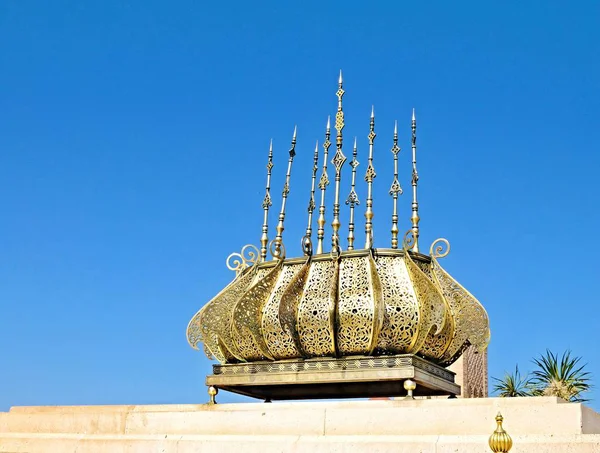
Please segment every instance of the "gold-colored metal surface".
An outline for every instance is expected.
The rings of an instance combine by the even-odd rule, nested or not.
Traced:
[[[305,263],[301,265],[301,269],[296,273],[290,283],[285,287],[279,303],[279,319],[281,328],[293,341],[295,348],[295,353],[304,357],[308,355],[303,350],[298,327],[299,305],[305,290],[310,271],[311,257],[309,256]]]
[[[392,354],[401,353],[408,350],[416,336],[420,318],[419,302],[416,296],[405,262],[402,258],[384,256],[376,258],[377,272],[381,280],[385,313],[384,322],[378,339],[377,350],[382,353]]]
[[[496,430],[492,434],[489,439],[488,443],[490,448],[492,452],[497,453],[508,453],[511,449],[513,445],[513,442],[509,434],[504,430],[503,425],[503,417],[499,411],[495,419],[497,424]]]
[[[196,349],[198,342],[203,341],[206,349],[222,363],[230,361],[228,356],[231,355],[240,360],[244,359],[239,351],[232,337],[231,322],[233,315],[233,309],[237,301],[243,294],[255,278],[257,267],[252,267],[236,277],[233,281],[199,311],[192,319],[188,325],[187,336],[189,344]],[[227,350],[222,349],[223,344]]]
[[[261,323],[262,333],[266,344],[272,357],[278,360],[280,359],[297,358],[301,356],[300,352],[296,346],[296,341],[287,330],[282,328],[282,320],[280,316],[280,305],[284,294],[289,285],[303,266],[300,264],[284,265],[280,273],[278,280],[275,285],[268,300],[263,309]]]
[[[376,265],[371,256],[343,259],[340,265],[339,290],[339,298],[337,304],[337,345],[339,353],[343,355],[371,354],[377,343],[378,336],[384,319],[383,298],[379,277],[376,271]]]
[[[237,275],[241,274],[245,269],[257,263],[259,258],[259,251],[254,245],[248,244],[242,248],[241,253],[233,253],[229,255],[227,259],[226,264],[229,270],[235,271]]]
[[[399,231],[398,224],[398,215],[397,208],[398,196],[403,193],[398,177],[398,155],[400,151],[400,147],[398,145],[398,137],[397,120],[394,127],[393,145],[391,149],[394,161],[394,178],[389,192],[393,199],[392,227],[391,230],[392,237],[391,244],[392,249],[398,249],[398,235]]]
[[[336,356],[335,331],[335,313],[337,301],[339,264],[337,259],[314,262],[311,267],[307,282],[298,309],[298,331],[303,351],[310,357],[329,356]]]
[[[287,259],[283,235],[292,166],[296,152],[296,128],[293,135],[275,238],[269,242],[268,214],[271,204],[271,171],[273,167],[273,147],[269,149],[266,191],[263,203],[264,219],[259,249],[249,245],[228,257],[227,267],[236,272],[236,278],[191,318],[187,331],[188,342],[196,349],[201,342],[207,355],[224,364],[263,361],[285,367],[281,361],[312,360],[363,355],[372,359],[399,354],[416,354],[437,365],[446,366],[455,361],[471,345],[479,351],[485,350],[490,338],[488,315],[478,300],[445,271],[438,261],[448,253],[449,243],[443,238],[432,243],[429,256],[419,253],[419,223],[417,193],[416,142],[416,120],[413,110],[412,125],[412,184],[413,192],[411,226],[399,248],[398,197],[403,192],[399,182],[398,158],[399,154],[397,122],[394,127],[392,152],[394,161],[393,181],[389,191],[393,201],[391,248],[375,248],[373,241],[373,200],[375,117],[372,109],[370,120],[368,163],[365,178],[367,185],[365,224],[365,249],[355,250],[355,208],[359,203],[356,184],[357,158],[356,138],[350,165],[352,169],[351,188],[346,203],[350,207],[348,231],[348,250],[342,250],[339,243],[341,174],[346,158],[342,152],[344,121],[342,101],[344,93],[341,72],[337,90],[336,151],[331,161],[336,171],[332,226],[332,250],[323,254],[325,222],[328,154],[330,145],[330,119],[326,128],[321,176],[318,182],[320,193],[316,254],[313,254],[313,217],[316,206],[315,194],[319,161],[318,144],[314,151],[306,232],[302,240],[303,255]],[[275,259],[266,261],[268,250]]]
[[[372,109],[370,120],[370,131],[368,136],[369,142],[369,153],[367,169],[365,176],[365,180],[367,183],[367,192],[365,218],[366,219],[365,226],[366,239],[365,240],[365,249],[369,249],[373,247],[372,219],[373,219],[374,215],[372,207],[373,203],[372,187],[373,179],[377,176],[373,164],[373,158],[374,142],[376,135],[374,128],[374,106]]]
[[[404,255],[404,260],[418,300],[426,303],[419,303],[420,318],[417,333],[413,338],[413,342],[408,351],[410,353],[416,353],[421,351],[428,336],[432,331],[435,336],[441,334],[445,324],[446,318],[446,304],[439,290],[421,269],[412,259],[408,250]]]
[[[351,190],[347,199],[345,203],[350,206],[350,212],[348,228],[348,250],[354,250],[354,238],[355,240],[354,231],[355,227],[354,220],[354,216],[355,206],[360,204],[357,194],[355,190],[356,176],[356,168],[358,167],[359,163],[357,159],[357,141],[355,136],[353,151],[353,160],[349,163],[352,168]]]
[[[267,168],[267,178],[265,196],[263,200],[262,207],[264,212],[263,216],[263,220],[261,240],[261,247],[260,251],[261,261],[265,261],[267,256],[268,234],[268,215],[269,209],[272,205],[272,201],[270,192],[271,178],[271,174],[273,166],[273,144],[271,139],[269,150],[268,161],[266,168]]]
[[[414,238],[414,245],[412,248],[415,252],[419,252],[419,247],[418,243],[419,237],[419,222],[420,218],[418,214],[418,210],[417,187],[419,178],[417,170],[416,151],[416,120],[415,111],[413,107],[411,128],[412,130],[411,138],[412,156],[412,176],[411,183],[413,191],[412,210],[411,220],[412,224],[412,230]]]
[[[346,161],[346,157],[342,151],[344,123],[344,115],[342,103],[342,99],[344,94],[343,85],[342,72],[340,71],[338,83],[338,90],[336,94],[338,98],[338,106],[336,116],[335,127],[337,132],[336,137],[336,152],[331,162],[336,170],[335,181],[335,194],[333,208],[332,235],[332,250],[340,251],[339,240],[339,231],[341,223],[339,218],[340,208],[340,194],[341,172],[343,165]]]
[[[283,261],[281,260],[276,267],[272,268],[261,278],[257,279],[238,301],[235,306],[233,313],[233,328],[238,337],[238,340],[243,339],[240,344],[245,346],[246,351],[241,351],[246,354],[245,359],[251,361],[269,359],[274,360],[265,341],[262,330],[262,324],[261,320],[263,308],[269,298],[282,269]],[[253,343],[251,347],[249,343]]]
[[[305,235],[302,242],[303,251],[305,256],[312,255],[312,225],[313,213],[316,207],[315,200],[315,192],[316,176],[318,169],[318,140],[315,147],[313,162],[312,174],[311,189],[311,193],[308,205],[308,222]]]
[[[218,393],[218,389],[213,386],[209,386],[208,390],[209,398],[209,404],[213,405],[217,403],[215,398]]]
[[[439,263],[437,258],[446,256],[449,251],[449,243],[444,239],[437,239],[431,246],[430,253],[432,258],[431,267],[432,275],[436,284],[440,289],[449,306],[453,323],[453,338],[442,358],[444,363],[450,364],[456,360],[469,345],[473,345],[478,352],[482,352],[488,345],[490,340],[489,319],[486,311],[477,299],[446,272]],[[446,252],[442,251],[438,244],[446,244]]]
[[[290,190],[290,181],[292,166],[296,152],[295,153],[297,129],[295,126],[289,153],[289,156],[286,177],[282,194],[282,204],[278,224],[276,228],[277,234],[274,241],[273,258],[281,258],[282,238],[284,227],[285,213],[287,200]]]
[[[325,214],[326,207],[325,206],[325,195],[327,187],[330,183],[328,178],[327,169],[329,148],[331,144],[330,139],[330,117],[328,117],[326,129],[325,140],[323,144],[324,153],[323,158],[323,163],[321,177],[320,175],[319,187],[321,195],[319,210],[319,216],[317,221],[318,225],[317,236],[318,240],[317,247],[317,254],[323,254],[324,228],[326,223]]]

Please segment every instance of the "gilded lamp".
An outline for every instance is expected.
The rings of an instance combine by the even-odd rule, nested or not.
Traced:
[[[188,343],[195,349],[203,343],[206,356],[221,363],[214,366],[215,375],[207,377],[208,385],[266,399],[344,396],[335,386],[344,383],[351,396],[369,396],[389,393],[400,394],[405,391],[399,382],[414,378],[417,382],[416,394],[456,394],[452,373],[445,370],[470,346],[481,352],[486,348],[490,337],[488,315],[478,300],[445,271],[439,261],[449,253],[449,242],[442,238],[433,242],[427,255],[420,252],[416,126],[414,109],[411,124],[412,171],[411,176],[412,198],[409,230],[401,238],[397,202],[403,192],[399,180],[398,156],[400,152],[397,123],[394,129],[391,148],[393,176],[389,192],[392,199],[389,248],[377,248],[373,242],[373,186],[375,178],[375,113],[371,111],[368,133],[368,153],[364,178],[367,196],[364,205],[365,244],[361,249],[356,243],[356,211],[360,203],[356,190],[358,165],[356,139],[349,164],[350,181],[348,195],[344,204],[349,210],[346,247],[342,246],[340,214],[343,170],[348,160],[343,151],[344,114],[342,100],[345,93],[340,72],[335,119],[335,143],[331,143],[331,127],[328,119],[320,156],[318,144],[314,151],[306,233],[302,240],[303,256],[287,257],[283,238],[287,199],[290,192],[291,176],[296,150],[296,129],[288,152],[286,176],[273,240],[269,239],[269,211],[272,206],[271,177],[273,166],[272,143],[268,154],[266,188],[262,206],[264,212],[260,248],[249,245],[228,257],[228,267],[236,272],[229,284],[194,315],[187,328]],[[326,190],[333,190],[333,206],[326,206]],[[325,233],[328,222],[331,235],[330,245],[326,244]],[[408,376],[409,367],[419,368],[421,374]],[[315,238],[313,234],[313,222],[318,200]],[[378,374],[362,374],[361,368],[372,371],[378,368]]]

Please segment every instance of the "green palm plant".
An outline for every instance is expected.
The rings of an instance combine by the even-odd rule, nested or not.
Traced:
[[[538,358],[532,360],[538,368],[532,374],[533,395],[540,396],[555,396],[571,402],[584,402],[589,400],[582,398],[582,394],[590,390],[590,373],[584,370],[586,364],[580,365],[581,357],[571,357],[571,351],[565,351],[560,359],[557,355],[548,350]]]
[[[531,396],[532,392],[532,386],[531,381],[527,375],[521,376],[519,369],[517,364],[514,373],[510,373],[506,372],[503,378],[499,379],[500,378],[491,377],[495,382],[493,389],[494,393],[501,397],[518,397]]]

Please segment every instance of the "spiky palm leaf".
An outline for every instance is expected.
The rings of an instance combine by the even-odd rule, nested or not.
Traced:
[[[590,373],[584,370],[586,364],[578,365],[582,357],[571,357],[571,351],[565,351],[560,359],[548,349],[546,353],[532,360],[538,368],[532,374],[532,384],[535,386],[534,395],[547,396],[557,396],[571,402],[584,402],[589,400],[582,398],[582,394],[590,390]]]
[[[526,375],[522,377],[519,370],[518,365],[517,365],[514,373],[510,373],[506,372],[504,377],[500,379],[493,377],[492,378],[495,382],[493,389],[494,393],[501,397],[518,397],[531,396],[532,387],[531,386],[531,382],[528,376]]]

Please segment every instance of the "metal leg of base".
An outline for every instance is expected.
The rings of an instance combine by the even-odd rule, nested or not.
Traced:
[[[207,404],[217,404],[215,398],[218,393],[218,389],[217,388],[213,386],[209,386],[208,390],[209,398],[209,403]]]

